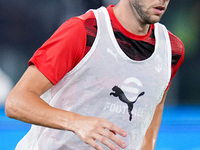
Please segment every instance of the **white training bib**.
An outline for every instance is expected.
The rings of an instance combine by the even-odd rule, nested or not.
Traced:
[[[43,99],[48,102],[51,106],[70,111],[86,116],[102,117],[115,124],[121,128],[127,131],[128,134],[126,138],[118,136],[127,144],[126,150],[140,150],[144,136],[151,122],[156,106],[161,100],[164,92],[170,80],[171,74],[171,47],[167,29],[162,25],[158,23],[155,24],[155,39],[156,41],[154,53],[147,59],[142,61],[135,61],[130,59],[120,48],[115,38],[108,13],[106,8],[102,7],[99,9],[93,10],[97,21],[97,35],[93,45],[88,53],[74,69],[67,74],[65,76],[62,80],[43,95]],[[72,132],[47,128],[33,125],[29,132],[21,141],[16,149],[21,150],[94,150],[91,146],[86,144],[76,135]],[[106,150],[107,148],[103,145]]]

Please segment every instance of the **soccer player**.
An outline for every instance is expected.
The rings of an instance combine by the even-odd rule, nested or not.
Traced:
[[[164,25],[158,23],[168,6],[169,0],[120,0],[118,4],[108,6],[108,8],[102,7],[96,10],[91,10],[80,16],[72,18],[61,25],[58,29],[35,53],[29,62],[29,66],[22,77],[8,96],[5,106],[6,116],[33,124],[30,130],[18,144],[16,150],[90,150],[95,149],[102,150],[106,149],[149,150],[154,149],[161,121],[165,98],[172,79],[183,61],[184,53],[184,47],[182,43],[178,38],[168,31]]]

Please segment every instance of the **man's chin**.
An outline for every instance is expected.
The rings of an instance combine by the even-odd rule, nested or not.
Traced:
[[[161,17],[155,17],[151,19],[146,22],[148,24],[152,24],[156,23],[160,21]]]
[[[154,17],[153,15],[152,22],[155,23],[156,23],[160,21],[162,16],[159,16],[155,15]]]

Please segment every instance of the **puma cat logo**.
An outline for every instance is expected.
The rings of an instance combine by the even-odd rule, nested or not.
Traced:
[[[128,106],[128,112],[130,116],[129,119],[131,122],[132,118],[132,113],[131,112],[133,108],[133,104],[136,102],[139,97],[144,95],[145,93],[146,92],[141,92],[137,97],[135,101],[132,102],[128,100],[124,93],[118,86],[115,86],[111,89],[115,92],[112,92],[109,94],[119,98],[119,100],[127,104]]]

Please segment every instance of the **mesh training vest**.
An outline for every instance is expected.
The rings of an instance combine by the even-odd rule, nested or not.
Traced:
[[[126,150],[140,150],[141,145],[145,134],[152,119],[156,106],[160,102],[170,79],[171,73],[171,47],[167,29],[162,25],[158,23],[155,24],[155,37],[156,41],[154,53],[147,59],[142,61],[135,61],[126,56],[120,48],[114,36],[108,12],[104,7],[99,8],[101,9],[93,10],[97,20],[98,29],[96,38],[91,49],[78,65],[63,78],[60,82],[45,93],[42,97],[46,101],[52,106],[69,111],[75,112],[87,116],[91,116],[102,117],[122,128],[127,131],[128,134],[126,138],[120,137],[127,145]],[[18,145],[17,149],[22,150],[93,150],[93,148],[80,140],[78,136],[71,132],[47,128],[33,125],[31,129]]]

